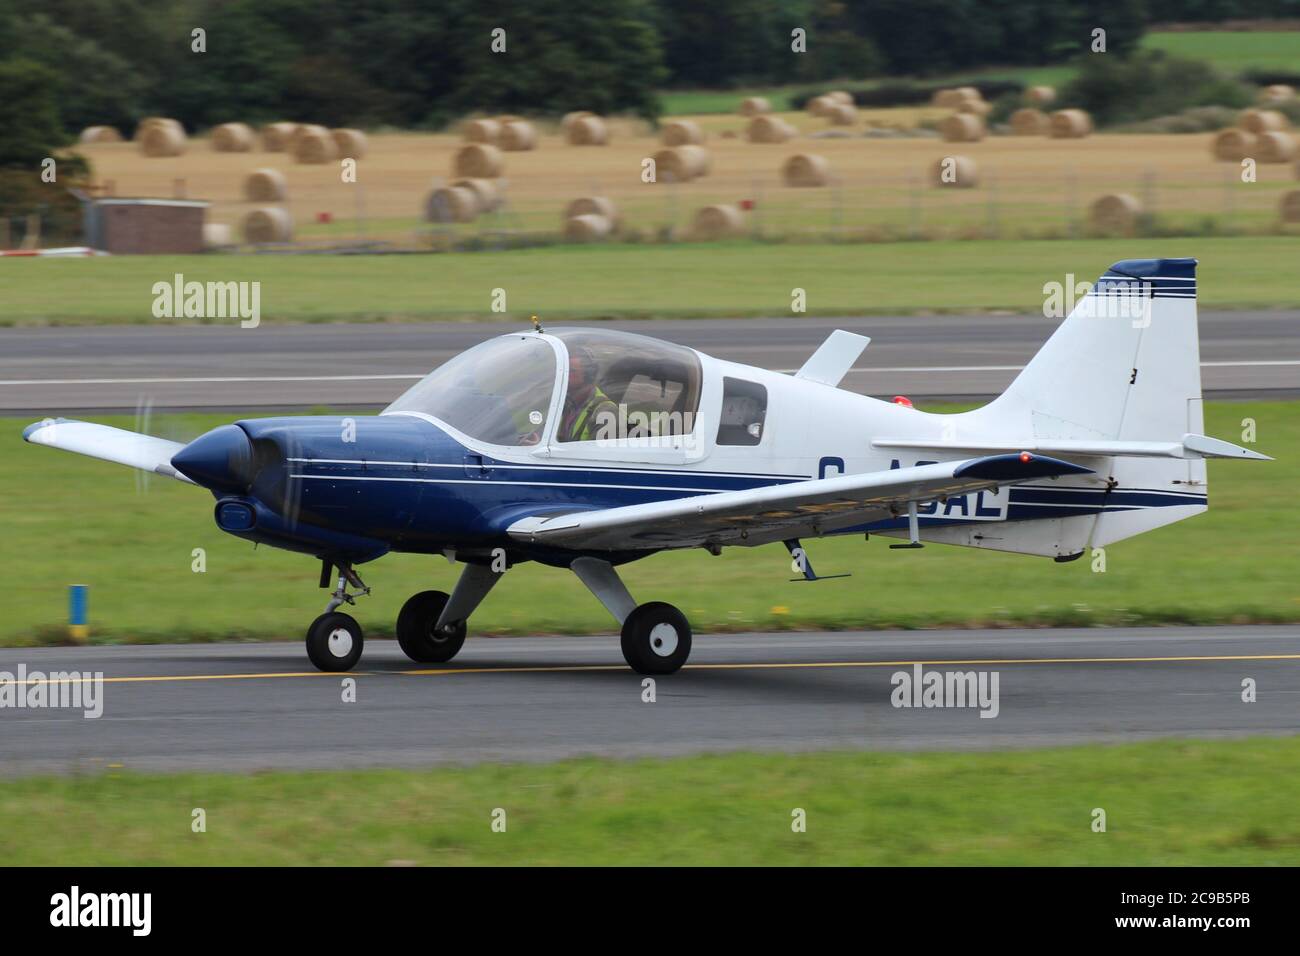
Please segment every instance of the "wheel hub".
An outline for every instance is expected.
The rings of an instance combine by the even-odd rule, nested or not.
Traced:
[[[649,644],[652,652],[661,657],[670,657],[676,650],[679,642],[677,630],[674,626],[668,623],[659,623],[652,628],[649,635]]]
[[[327,642],[330,653],[336,657],[343,658],[351,653],[353,646],[353,639],[351,633],[345,628],[335,628],[330,632]]]

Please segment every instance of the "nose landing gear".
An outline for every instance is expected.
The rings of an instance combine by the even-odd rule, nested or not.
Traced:
[[[346,590],[350,584],[361,595],[369,594],[370,590],[349,563],[337,564],[339,572],[338,584],[327,605],[326,611],[315,619],[308,628],[306,636],[306,648],[309,659],[320,671],[341,672],[351,670],[360,659],[364,644],[364,635],[358,622],[348,614],[336,611],[343,604],[355,604],[355,596]],[[334,563],[327,561],[322,566],[322,587],[327,586]]]

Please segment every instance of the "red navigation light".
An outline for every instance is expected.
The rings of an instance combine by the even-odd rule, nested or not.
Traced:
[[[911,400],[905,396],[897,395],[892,400],[893,404],[898,404],[912,409],[913,405]]]
[[[1027,451],[1022,451],[1019,456],[1020,461],[1023,463],[1029,463],[1032,459],[1032,455]]]

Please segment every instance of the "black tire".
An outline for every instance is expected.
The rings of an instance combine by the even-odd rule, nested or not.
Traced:
[[[339,672],[351,670],[360,659],[363,649],[364,639],[361,627],[355,619],[345,613],[330,612],[321,615],[313,621],[307,632],[306,643],[307,654],[312,664],[320,670],[328,672]]]
[[[634,609],[624,622],[621,635],[621,647],[626,661],[633,670],[642,675],[664,675],[674,673],[685,664],[691,649],[691,628],[685,616],[674,606],[661,602],[649,602]]]
[[[396,636],[402,651],[413,661],[419,663],[442,663],[450,660],[460,651],[466,636],[466,621],[456,622],[449,631],[435,633],[434,627],[449,598],[447,593],[433,590],[417,593],[405,602],[399,614],[396,626]]]

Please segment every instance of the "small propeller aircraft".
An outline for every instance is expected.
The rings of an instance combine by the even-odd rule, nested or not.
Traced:
[[[340,608],[368,590],[355,569],[391,551],[442,554],[465,565],[451,594],[427,589],[406,601],[395,625],[400,648],[416,663],[447,662],[463,647],[468,618],[509,567],[528,560],[573,571],[620,624],[623,655],[638,674],[669,674],[682,667],[691,650],[691,627],[679,609],[661,601],[637,604],[619,578],[616,567],[663,550],[785,543],[807,580],[818,580],[800,544],[803,538],[866,533],[905,539],[899,549],[935,542],[1072,560],[1088,551],[1207,510],[1206,458],[1269,459],[1261,454],[1203,435],[1194,259],[1122,260],[1106,272],[1001,396],[975,411],[944,415],[867,397],[837,387],[870,340],[841,330],[832,334],[793,376],[721,360],[656,339],[609,330],[536,328],[491,338],[432,371],[376,417],[274,417],[223,424],[186,445],[84,421],[48,419],[25,428],[24,439],[162,474],[211,491],[217,526],[235,536],[316,557],[323,589],[336,583],[325,611],[307,629],[307,656],[322,671],[348,671],[363,653],[363,629]]]

